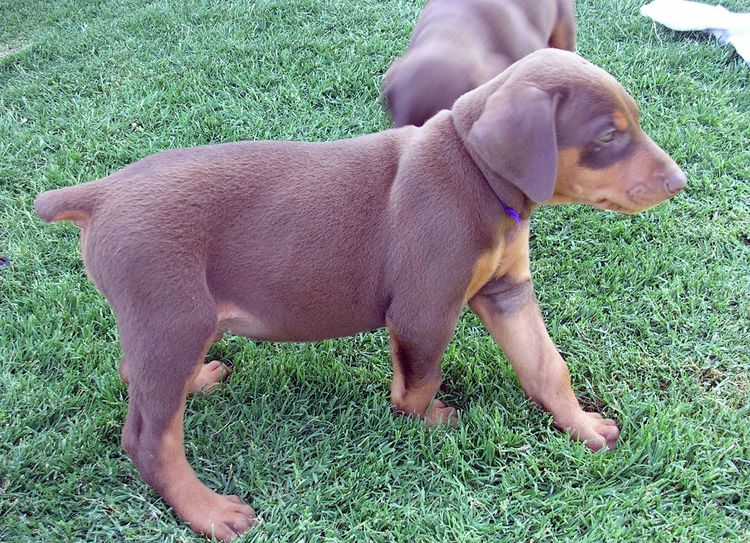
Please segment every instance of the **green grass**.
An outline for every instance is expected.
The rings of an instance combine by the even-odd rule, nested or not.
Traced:
[[[508,364],[473,314],[465,313],[444,359],[445,382],[441,397],[463,409],[456,428],[431,430],[390,414],[387,334],[380,332],[313,344],[267,344],[228,336],[211,353],[236,363],[230,384],[214,394],[189,400],[186,423],[187,453],[199,476],[215,490],[240,494],[250,501],[262,519],[247,541],[509,541],[748,542],[750,536],[750,69],[727,48],[700,34],[675,34],[640,17],[636,0],[578,0],[579,52],[617,77],[640,103],[644,129],[680,163],[690,179],[686,192],[653,211],[631,218],[577,206],[542,208],[533,220],[533,269],[537,292],[551,335],[570,365],[574,388],[584,404],[601,408],[623,426],[618,450],[594,455],[552,428],[550,417],[526,400]],[[83,273],[73,225],[46,226],[33,215],[31,203],[37,192],[100,177],[159,149],[247,139],[333,140],[387,128],[378,98],[379,80],[393,58],[403,50],[422,3],[404,0],[90,0],[0,0],[0,250],[13,264],[0,270],[0,541],[195,541],[200,541],[140,479],[118,443],[128,393],[117,373],[119,350],[113,315]],[[750,12],[749,0],[736,0],[726,6]]]

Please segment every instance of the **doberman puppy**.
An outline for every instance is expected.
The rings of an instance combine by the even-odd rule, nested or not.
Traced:
[[[121,442],[142,476],[194,530],[227,540],[251,527],[255,513],[236,496],[219,496],[201,483],[186,460],[183,445],[183,417],[187,393],[219,379],[217,367],[202,364],[209,347],[224,331],[272,341],[311,341],[385,327],[389,328],[393,374],[391,401],[394,410],[436,424],[451,419],[456,411],[435,398],[441,383],[440,360],[466,303],[481,318],[512,364],[527,395],[551,413],[556,425],[594,450],[613,445],[619,433],[615,422],[582,410],[573,393],[566,364],[548,336],[532,288],[529,266],[529,216],[538,203],[576,202],[633,214],[660,203],[685,187],[685,175],[639,127],[637,105],[609,74],[571,53],[546,48],[525,58],[419,128],[411,126],[336,142],[243,142],[167,151],[146,158],[103,179],[41,194],[34,205],[44,221],[73,220],[81,229],[81,249],[87,274],[111,304],[117,319],[123,353],[122,374],[129,383],[129,405]]]
[[[429,0],[413,32],[410,44],[405,54],[394,62],[384,77],[383,98],[396,127],[412,124],[419,126],[442,109],[449,109],[460,96],[494,77],[516,61],[538,49],[552,47],[571,51],[575,49],[576,26],[573,0]]]

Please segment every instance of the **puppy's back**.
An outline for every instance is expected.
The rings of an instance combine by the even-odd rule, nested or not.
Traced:
[[[491,79],[513,63],[536,50],[547,47],[554,47],[573,50],[575,46],[575,18],[572,0],[464,0],[430,0],[415,27],[407,52],[390,67],[383,80],[383,99],[396,127],[411,124],[419,126],[442,109],[449,109],[458,97]]]

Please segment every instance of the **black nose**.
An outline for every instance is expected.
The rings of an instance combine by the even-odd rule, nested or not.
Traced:
[[[669,194],[674,195],[680,192],[685,188],[686,184],[686,176],[682,171],[678,170],[678,172],[670,177],[665,181],[665,185],[666,189]]]

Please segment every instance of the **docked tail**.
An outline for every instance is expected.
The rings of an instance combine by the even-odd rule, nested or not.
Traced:
[[[93,212],[97,199],[97,190],[90,182],[85,184],[48,191],[41,194],[35,199],[34,206],[36,213],[46,222],[65,220],[71,220],[80,226],[87,223]]]

